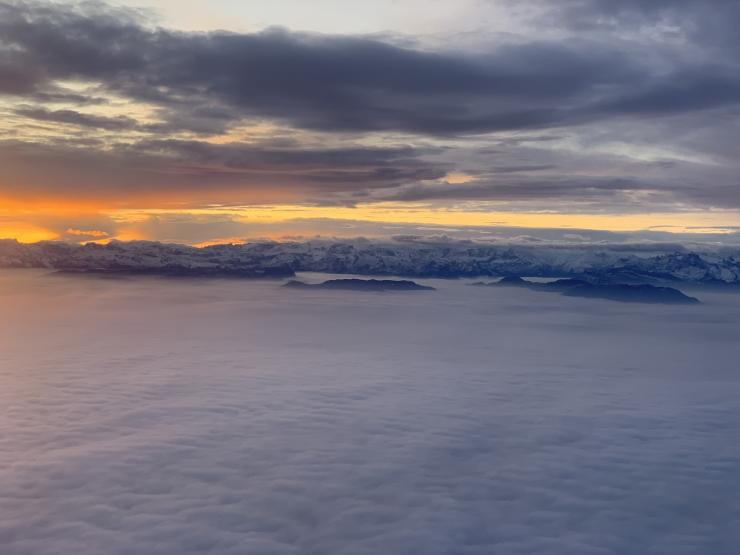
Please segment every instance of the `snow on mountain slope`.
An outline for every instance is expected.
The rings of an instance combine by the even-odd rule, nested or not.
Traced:
[[[219,245],[202,248],[142,241],[79,245],[55,242],[23,244],[8,240],[0,241],[0,267],[44,267],[67,271],[139,272],[191,275],[288,276],[294,271],[431,277],[503,276],[510,275],[580,277],[609,282],[681,282],[703,284],[740,284],[740,249],[726,248],[698,250],[668,244],[533,246],[490,244],[465,241],[423,241],[405,238],[379,242],[364,239],[346,240],[317,240],[302,242],[258,242],[241,245]]]

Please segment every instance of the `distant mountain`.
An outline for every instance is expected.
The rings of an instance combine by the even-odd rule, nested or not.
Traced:
[[[572,278],[594,283],[612,283],[668,285],[682,283],[713,285],[740,285],[740,248],[720,248],[693,251],[679,245],[644,244],[634,245],[525,246],[449,240],[425,241],[413,238],[399,238],[395,240],[373,241],[364,239],[346,240],[315,240],[303,242],[258,242],[241,245],[218,245],[202,248],[142,241],[79,245],[56,242],[22,244],[8,240],[0,240],[0,267],[44,267],[67,271],[153,273],[181,275],[288,276],[294,272],[307,271],[384,276],[396,275],[414,277],[530,276]]]
[[[549,282],[537,282],[529,281],[517,276],[508,276],[496,282],[488,283],[476,283],[472,285],[492,287],[517,287],[540,291],[558,292],[565,296],[595,298],[624,302],[656,303],[663,304],[696,304],[701,302],[697,299],[686,295],[677,289],[669,287],[661,287],[648,284],[628,284],[594,283],[577,279],[562,279]]]
[[[290,281],[284,285],[284,287],[305,289],[310,288],[336,290],[371,291],[377,292],[396,291],[408,291],[435,290],[435,288],[418,284],[412,281],[404,280],[380,280],[372,279],[366,280],[365,279],[338,279],[325,281],[319,284],[309,284],[294,280]]]
[[[527,281],[522,278],[518,276],[507,276],[494,283],[484,284],[486,283],[476,284],[477,285],[486,285],[518,287],[527,287],[535,285],[533,282]]]
[[[136,274],[187,277],[240,277],[244,278],[291,277],[296,274],[286,261],[262,255],[259,249],[243,249],[239,247],[231,247],[212,249],[143,241],[123,242],[113,241],[107,245],[92,244],[80,245],[57,242],[43,242],[28,245],[6,240],[0,240],[0,267],[28,268],[37,267],[53,269],[67,273],[106,274]]]
[[[647,284],[638,285],[622,284],[582,284],[562,291],[563,296],[594,298],[625,302],[631,302],[665,304],[700,304],[699,299],[687,295],[677,289],[668,287],[659,287]]]
[[[584,285],[589,285],[592,283],[585,280],[572,278],[560,279],[544,282],[538,282],[526,280],[518,276],[506,276],[497,281],[488,283],[480,282],[471,284],[476,286],[499,287],[519,287],[539,290],[560,291],[564,291],[577,286]]]

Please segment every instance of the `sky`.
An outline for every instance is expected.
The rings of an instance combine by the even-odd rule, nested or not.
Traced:
[[[559,229],[710,235],[718,241],[740,242],[740,164],[736,155],[740,126],[740,43],[734,24],[740,17],[740,4],[734,1],[648,0],[585,0],[343,1],[127,0],[123,2],[0,1],[0,237],[34,240],[96,241],[150,239],[201,244],[271,238],[384,234],[396,224],[449,230],[522,228],[533,234]]]

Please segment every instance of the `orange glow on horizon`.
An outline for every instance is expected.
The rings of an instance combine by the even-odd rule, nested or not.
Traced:
[[[49,240],[54,240],[59,238],[58,234],[50,230],[30,224],[26,224],[4,225],[0,222],[0,239],[14,239],[21,243],[31,243]]]
[[[194,239],[192,243],[198,245],[243,241],[253,237],[280,239],[289,235],[301,234],[307,236],[312,227],[310,220],[337,221],[336,236],[351,236],[352,228],[346,224],[353,221],[384,225],[404,224],[440,228],[439,232],[444,234],[444,228],[490,228],[493,233],[497,227],[520,228],[547,228],[597,230],[621,232],[631,232],[655,228],[668,232],[721,233],[722,229],[740,225],[740,211],[715,211],[639,214],[581,214],[518,212],[499,211],[494,204],[490,210],[434,207],[422,204],[377,203],[348,207],[328,207],[292,204],[237,206],[206,205],[199,207],[173,207],[168,204],[152,204],[158,208],[135,209],[90,202],[60,201],[37,199],[25,202],[0,198],[0,238],[16,238],[23,243],[64,238],[86,242],[104,243],[113,240],[158,240],[147,224],[153,217],[197,220],[207,229],[209,218],[246,225],[244,234],[200,241]],[[326,225],[316,226],[316,234],[331,235]],[[292,224],[301,223],[299,233],[285,224]],[[106,227],[96,227],[98,219],[107,223]]]
[[[18,215],[43,213],[60,215],[75,214],[87,214],[100,211],[105,208],[106,204],[87,201],[74,201],[67,199],[53,200],[37,198],[20,199],[14,198],[0,197],[0,214],[13,214]]]

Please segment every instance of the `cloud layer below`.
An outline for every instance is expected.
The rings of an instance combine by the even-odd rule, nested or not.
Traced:
[[[470,287],[461,282],[435,281],[434,303],[427,296],[287,291],[270,282],[220,281],[204,285],[189,281],[71,279],[16,271],[0,273],[0,371],[3,377],[0,464],[0,543],[7,555],[73,553],[268,553],[272,554],[483,553],[582,555],[597,553],[734,554],[738,544],[739,492],[738,396],[736,324],[740,314],[736,295],[702,293],[704,304],[694,307],[638,307],[516,290]]]

